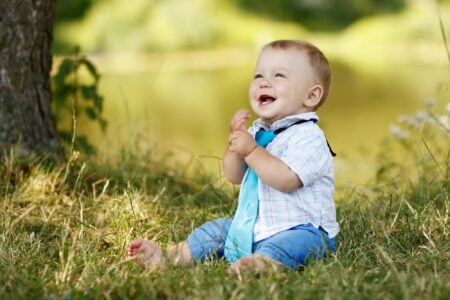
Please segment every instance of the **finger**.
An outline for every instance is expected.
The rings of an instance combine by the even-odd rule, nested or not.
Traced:
[[[244,138],[249,136],[251,137],[250,133],[248,132],[246,128],[241,128],[238,130],[236,130],[233,134],[234,137],[239,138]]]
[[[239,122],[236,123],[236,125],[235,129],[238,130],[246,130],[245,124],[246,120],[247,119],[240,119]]]
[[[232,125],[233,123],[234,127],[237,127],[248,119],[247,116],[243,115],[241,115],[239,116],[233,120]]]
[[[242,124],[240,124],[239,129],[243,129],[246,130],[245,123],[245,122],[251,118],[251,115],[249,111],[247,110],[245,110],[244,114],[242,116]]]
[[[249,113],[250,112],[246,109],[241,109],[237,111],[235,115],[238,116],[248,115]]]
[[[248,132],[245,130],[237,130],[233,132],[232,132],[229,137],[230,142],[231,140],[235,140],[240,138]]]
[[[250,112],[246,109],[242,109],[240,110],[234,114],[234,115],[231,122],[233,124],[237,122],[239,122],[243,119],[246,120],[250,118]]]
[[[249,111],[245,109],[244,109],[240,111],[238,117],[239,120],[244,120],[244,121],[250,118],[251,116]]]
[[[230,134],[228,140],[230,142],[231,142],[236,138],[236,134],[235,136],[234,132]]]
[[[245,114],[245,110],[243,109],[242,109],[238,111],[233,115],[232,120],[233,121],[235,121],[242,118],[242,116],[246,115]]]

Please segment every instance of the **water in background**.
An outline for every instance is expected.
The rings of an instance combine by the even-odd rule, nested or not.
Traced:
[[[235,111],[244,107],[248,108],[247,91],[253,70],[253,57],[237,54],[224,61],[217,62],[203,55],[166,58],[157,56],[135,59],[126,58],[126,64],[121,66],[116,59],[97,58],[96,62],[102,73],[100,90],[105,97],[105,116],[109,123],[107,134],[102,135],[96,124],[88,126],[79,121],[79,132],[88,134],[91,141],[98,146],[102,155],[113,157],[122,146],[131,147],[138,143],[169,153],[182,160],[194,158],[203,163],[207,169],[217,175],[221,174],[221,158],[227,142],[229,120]],[[319,110],[320,124],[337,155],[336,160],[337,185],[362,183],[374,176],[376,155],[379,151],[382,140],[389,135],[388,125],[396,122],[398,116],[412,113],[419,109],[424,109],[423,101],[434,97],[441,103],[449,102],[450,94],[448,83],[449,71],[447,66],[407,65],[391,65],[373,70],[355,67],[336,61],[332,62],[333,77],[331,92],[326,104]]]

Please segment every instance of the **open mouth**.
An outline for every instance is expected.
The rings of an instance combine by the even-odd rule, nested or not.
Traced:
[[[259,100],[259,102],[263,105],[267,105],[273,103],[276,99],[273,97],[269,95],[264,95],[264,94],[260,96],[258,100]]]

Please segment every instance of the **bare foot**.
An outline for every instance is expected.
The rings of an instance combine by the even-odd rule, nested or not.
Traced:
[[[267,271],[270,269],[277,270],[281,270],[285,269],[284,265],[268,257],[260,255],[251,255],[246,257],[245,257],[238,260],[233,264],[229,267],[228,272],[230,274],[236,274],[240,275],[243,272],[249,270],[258,273],[262,273]]]
[[[165,260],[163,250],[152,242],[142,239],[136,239],[131,242],[128,249],[128,257],[135,257],[135,260],[138,265],[144,268],[155,267],[164,268],[166,264],[165,265]]]

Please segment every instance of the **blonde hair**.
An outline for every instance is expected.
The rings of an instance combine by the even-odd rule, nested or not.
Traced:
[[[322,98],[317,106],[315,107],[316,109],[324,103],[327,97],[329,91],[331,80],[331,72],[330,65],[327,59],[320,49],[315,46],[307,41],[297,40],[275,40],[263,46],[262,51],[268,48],[277,49],[281,49],[285,50],[290,49],[294,49],[305,52],[309,59],[310,64],[314,70],[316,76],[323,88],[323,94]]]

